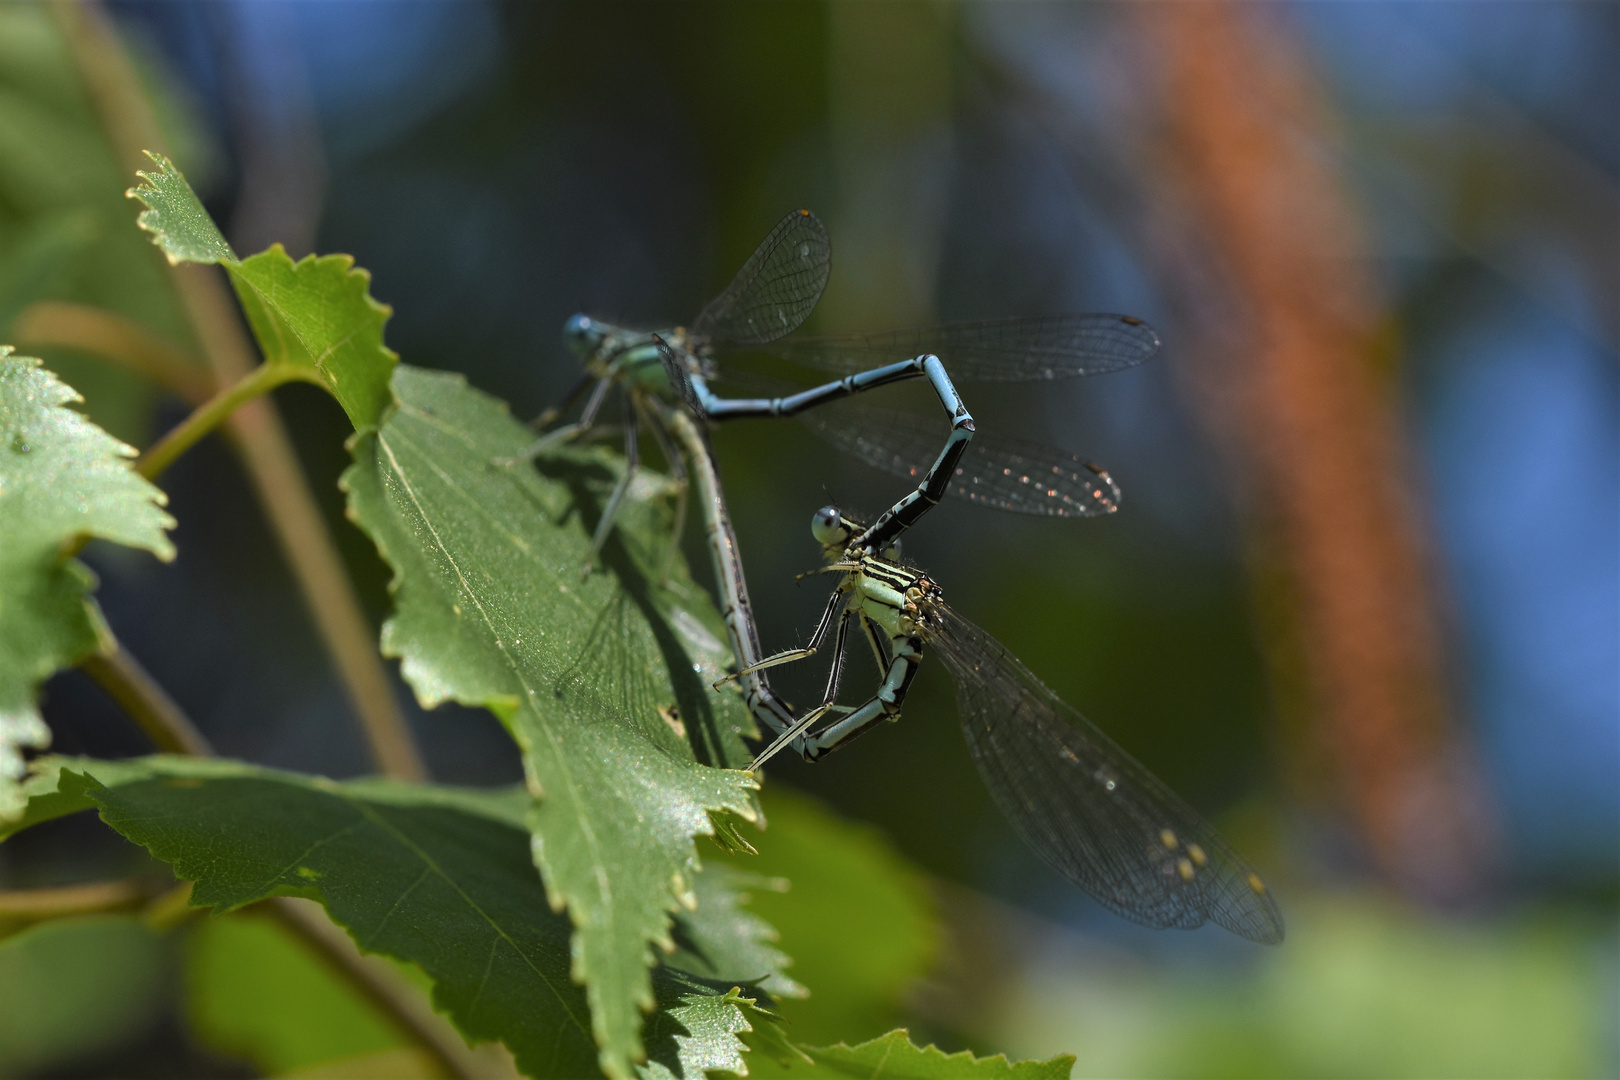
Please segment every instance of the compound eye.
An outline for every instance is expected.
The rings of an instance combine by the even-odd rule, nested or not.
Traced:
[[[848,529],[843,525],[840,510],[835,506],[830,505],[822,508],[815,513],[812,520],[812,535],[821,544],[828,545],[840,542],[848,538]]]
[[[571,316],[565,324],[563,333],[566,342],[571,349],[578,353],[588,352],[600,341],[601,334],[593,320],[587,315],[581,313]]]

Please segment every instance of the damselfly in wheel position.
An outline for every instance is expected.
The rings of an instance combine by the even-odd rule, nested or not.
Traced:
[[[666,425],[658,424],[653,400],[675,403],[710,421],[795,415],[873,388],[916,378],[928,378],[952,426],[931,467],[922,468],[937,440],[902,413],[880,417],[818,413],[811,427],[838,446],[890,472],[921,479],[915,492],[893,508],[903,529],[947,493],[1014,512],[1084,517],[1113,511],[1120,493],[1106,472],[1070,454],[1032,442],[979,437],[972,458],[962,458],[974,423],[937,354],[946,358],[951,371],[971,380],[1042,380],[1087,375],[1129,368],[1152,356],[1160,342],[1150,326],[1127,315],[1075,315],[968,323],[867,335],[843,335],[781,340],[801,325],[822,295],[830,269],[830,244],[816,215],[799,209],[779,222],[722,293],[704,307],[690,325],[652,332],[622,328],[582,314],[571,317],[564,331],[569,345],[585,362],[585,372],[559,405],[536,418],[535,427],[545,429],[582,398],[586,399],[578,420],[542,435],[517,461],[531,459],[550,446],[589,431],[614,385],[624,389],[627,469],[598,523],[591,559],[604,541],[639,460],[635,429],[645,421],[678,473]],[[844,377],[811,389],[778,397],[737,399],[720,397],[708,384],[717,374],[716,351],[766,352]]]
[[[830,505],[817,512],[811,528],[829,563],[813,573],[842,574],[808,647],[767,656],[739,675],[807,658],[817,652],[834,626],[833,662],[823,701],[775,739],[752,764],[754,769],[791,744],[809,761],[842,747],[883,720],[896,720],[926,647],[937,653],[955,680],[960,724],[971,756],[993,800],[1025,842],[1063,875],[1119,915],[1150,926],[1192,928],[1210,921],[1260,943],[1279,943],[1284,935],[1281,914],[1259,876],[1189,805],[1049,689],[1001,644],[945,604],[940,587],[923,573],[860,545],[867,529]],[[850,623],[858,622],[886,676],[876,694],[854,709],[835,705]],[[824,716],[834,719],[819,731],[810,731]]]

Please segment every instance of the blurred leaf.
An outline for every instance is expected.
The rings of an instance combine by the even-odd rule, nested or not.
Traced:
[[[382,343],[382,327],[392,310],[369,296],[370,273],[355,267],[347,255],[309,256],[295,264],[279,244],[240,262],[181,174],[165,156],[148,153],[158,169],[138,173],[144,182],[128,192],[146,206],[138,221],[172,262],[219,263],[227,269],[268,365],[286,369],[286,376],[323,385],[338,399],[358,431],[374,427],[389,401],[388,379],[398,357]]]
[[[1613,1038],[1613,1011],[1603,999],[1612,983],[1612,926],[1570,918],[1567,909],[1537,916],[1449,919],[1354,893],[1312,894],[1296,882],[1298,929],[1285,947],[1254,956],[1250,964],[1143,965],[1139,959],[1052,939],[1027,950],[1020,978],[1009,980],[986,1033],[998,1043],[1035,1050],[1070,1046],[1078,1052],[1077,1076],[1280,1077],[1569,1077],[1610,1075],[1604,1041]]]
[[[166,958],[164,940],[135,916],[89,916],[59,919],[35,925],[0,942],[0,1076],[31,1075],[53,1067],[65,1066],[134,1036],[154,1023],[165,1005]]]
[[[32,790],[42,793],[45,776],[58,776],[60,795],[35,820],[94,804],[108,824],[195,883],[191,903],[227,911],[275,894],[318,900],[363,949],[420,965],[434,981],[433,1001],[471,1040],[501,1039],[529,1076],[581,1077],[608,1063],[591,1036],[584,993],[570,981],[570,926],[564,916],[552,912],[531,866],[527,833],[513,821],[510,793],[407,785],[377,779],[344,784],[230,762],[156,756],[122,764],[58,758],[47,762]],[[647,1023],[648,1076],[696,1076],[705,1068],[738,1065],[743,1046],[735,1035],[756,1026],[735,995],[722,984],[663,967],[649,974],[655,1006],[665,1010]]]
[[[651,1008],[652,941],[672,950],[670,911],[694,903],[695,835],[713,833],[712,810],[754,818],[753,781],[746,774],[707,767],[747,761],[741,735],[753,730],[736,692],[709,688],[729,658],[710,601],[692,583],[669,538],[671,487],[654,473],[639,473],[602,557],[608,572],[580,578],[598,510],[623,460],[604,451],[569,450],[539,462],[539,469],[497,467],[491,459],[518,453],[533,437],[502,404],[467,387],[462,378],[400,367],[392,380],[397,403],[379,430],[354,441],[354,465],[343,475],[352,518],[371,536],[394,572],[395,612],[383,629],[383,652],[402,659],[402,673],[427,708],[449,699],[490,708],[507,725],[523,752],[529,788],[539,800],[530,815],[534,855],[554,905],[568,910],[578,931],[572,975],[587,985],[593,1025],[609,1074],[623,1076],[639,1051],[640,1010]]]
[[[66,406],[82,399],[33,358],[10,356],[10,347],[0,346],[0,538],[0,710],[0,821],[22,813],[26,801],[15,783],[24,771],[20,748],[47,746],[50,736],[35,706],[38,686],[53,673],[101,647],[105,635],[99,613],[88,596],[94,577],[78,560],[62,557],[63,543],[85,534],[148,550],[167,561],[175,552],[164,531],[175,523],[161,508],[166,496],[128,467],[135,452]]]
[[[878,1034],[898,1023],[902,996],[909,985],[929,971],[939,946],[935,914],[922,877],[876,830],[838,818],[812,799],[776,784],[763,796],[769,824],[759,844],[760,856],[727,858],[726,863],[756,874],[748,906],[792,943],[795,975],[814,991],[807,1001],[784,1004],[794,1041],[811,1043]]]
[[[949,1055],[932,1045],[920,1048],[911,1042],[907,1031],[899,1029],[853,1047],[842,1043],[826,1047],[798,1047],[811,1061],[784,1066],[758,1053],[751,1060],[750,1077],[859,1077],[865,1080],[1068,1080],[1074,1058],[1065,1054],[1048,1060],[1011,1062],[1003,1055],[978,1058],[966,1050]]]
[[[135,213],[123,194],[129,183],[82,84],[75,63],[44,4],[19,4],[0,6],[0,340],[15,340],[11,323],[26,305],[45,298],[96,305],[137,320],[153,331],[181,343],[189,343],[189,331],[162,266],[139,231],[130,227]],[[46,359],[86,396],[88,412],[104,427],[135,443],[146,440],[154,387],[130,373],[65,350],[52,349]],[[197,130],[182,122],[182,113],[159,91],[152,100],[170,144],[183,149],[181,159],[195,169],[206,154]],[[167,81],[159,78],[148,89],[161,90]]]
[[[779,935],[771,925],[742,906],[750,896],[745,890],[758,887],[773,888],[776,883],[717,862],[709,865],[695,878],[694,889],[697,899],[695,908],[679,917],[675,937],[677,948],[669,962],[681,969],[718,980],[735,980],[744,984],[756,984],[775,997],[806,998],[807,990],[782,972],[792,961],[773,945]]]
[[[415,1048],[401,1048],[365,1055],[333,1059],[292,1071],[277,1074],[281,1080],[436,1080],[443,1075],[435,1060],[423,1050]]]
[[[262,1072],[272,1075],[341,1058],[366,1055],[404,1047],[404,1042],[394,1028],[302,944],[272,920],[248,916],[233,916],[200,921],[193,929],[186,956],[186,1012],[192,1031],[204,1045],[225,1054],[249,1060]]]

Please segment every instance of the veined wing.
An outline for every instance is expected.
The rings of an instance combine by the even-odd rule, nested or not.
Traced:
[[[991,320],[866,334],[816,336],[778,342],[765,351],[816,369],[847,374],[926,353],[938,355],[953,376],[970,381],[1039,381],[1105,373],[1134,366],[1150,358],[1159,349],[1159,337],[1152,327],[1135,317],[1109,314],[1084,314]]]
[[[1043,444],[979,433],[975,436],[949,484],[948,493],[958,498],[1008,511],[1058,517],[1097,516],[1117,510],[1121,496],[1118,488],[1105,471],[1071,454]],[[920,479],[937,457],[947,433],[947,424],[904,412],[857,405],[846,401],[807,411],[799,418],[828,443],[894,475]]]
[[[1192,928],[1210,920],[1250,940],[1271,945],[1283,940],[1282,915],[1258,876],[1200,815],[1075,710],[1054,695],[1000,643],[941,603],[938,626],[931,645],[955,678],[961,726],[971,755],[994,801],[1025,842],[1060,873],[1119,915],[1150,926]]]
[[[692,323],[693,335],[710,341],[752,346],[774,341],[796,330],[810,314],[825,288],[830,271],[830,241],[819,219],[809,210],[795,210],[780,221],[750,257],[725,290],[707,304]]]

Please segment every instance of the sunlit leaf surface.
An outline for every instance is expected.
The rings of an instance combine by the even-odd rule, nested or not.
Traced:
[[[394,359],[380,337],[387,309],[369,299],[366,276],[341,255],[293,263],[279,248],[237,262],[172,163],[154,156],[157,166],[131,194],[149,207],[140,222],[172,259],[222,263],[231,275],[267,362],[326,386],[343,404],[361,435],[354,444],[355,465],[344,476],[351,516],[374,540],[394,571],[395,613],[384,628],[383,643],[426,706],[452,699],[490,708],[504,721],[524,753],[532,810],[533,853],[554,907],[567,910],[578,932],[571,975],[586,985],[593,1030],[608,1074],[622,1077],[641,1056],[641,1013],[652,1008],[654,945],[673,951],[671,912],[697,905],[695,835],[713,833],[716,812],[754,818],[753,780],[727,768],[748,760],[741,737],[753,729],[734,690],[718,694],[710,688],[729,660],[722,624],[707,597],[693,585],[669,537],[674,490],[654,472],[638,476],[602,558],[606,572],[581,579],[594,519],[623,462],[609,453],[569,450],[542,460],[538,468],[498,468],[491,461],[520,452],[532,437],[501,405],[455,378],[401,368],[387,385]],[[750,978],[766,978],[779,965],[755,945],[751,959],[768,963]]]
[[[126,193],[148,207],[139,215],[138,224],[152,234],[153,240],[164,252],[170,263],[232,263],[237,260],[234,252],[180,171],[164,155],[147,151],[156,168],[138,173],[143,182]]]
[[[968,1051],[947,1054],[933,1045],[917,1047],[902,1028],[872,1040],[853,1046],[797,1047],[810,1060],[793,1062],[786,1066],[758,1050],[749,1058],[751,1077],[804,1077],[817,1078],[858,1077],[864,1080],[1067,1080],[1075,1058],[1067,1054],[1044,1061],[1011,1062],[1004,1056],[976,1057]]]
[[[341,404],[358,430],[375,425],[389,402],[388,379],[398,357],[382,343],[382,327],[392,310],[369,295],[370,275],[347,255],[309,256],[295,263],[278,243],[267,250],[227,267],[267,363],[297,369],[299,377],[325,385]]]
[[[346,255],[309,256],[295,263],[280,245],[239,261],[181,174],[167,158],[152,153],[155,169],[140,173],[143,183],[128,192],[146,206],[138,221],[172,262],[219,263],[228,271],[267,364],[286,369],[286,376],[324,385],[343,406],[357,430],[375,425],[389,402],[387,381],[398,357],[382,343],[382,327],[392,310],[369,295],[370,275]]]
[[[93,574],[78,561],[61,555],[64,542],[84,534],[147,550],[167,560],[175,553],[165,531],[175,523],[162,509],[164,494],[129,468],[135,452],[66,406],[81,400],[73,390],[32,358],[11,356],[9,347],[0,346],[0,567],[0,821],[23,811],[23,796],[16,783],[24,768],[20,748],[46,746],[50,736],[34,705],[39,684],[56,670],[70,665],[100,647],[104,637],[100,616],[87,594],[94,584]]]
[[[741,735],[752,728],[736,693],[710,688],[729,656],[716,614],[669,547],[670,490],[656,473],[640,476],[602,557],[606,571],[581,578],[592,528],[623,459],[602,451],[572,450],[541,461],[538,468],[502,468],[490,462],[519,452],[532,437],[498,402],[468,387],[462,378],[400,367],[392,380],[397,405],[379,429],[355,440],[355,464],[343,476],[353,518],[374,540],[394,572],[395,613],[384,628],[383,645],[426,706],[449,699],[490,708],[504,721],[523,751],[533,808],[534,855],[554,904],[567,909],[578,931],[573,976],[586,983],[605,1068],[621,1076],[639,1053],[640,1010],[651,1007],[653,942],[672,949],[670,912],[696,902],[694,835],[712,833],[711,810],[754,817],[753,781],[743,773],[712,767],[747,761]]]

